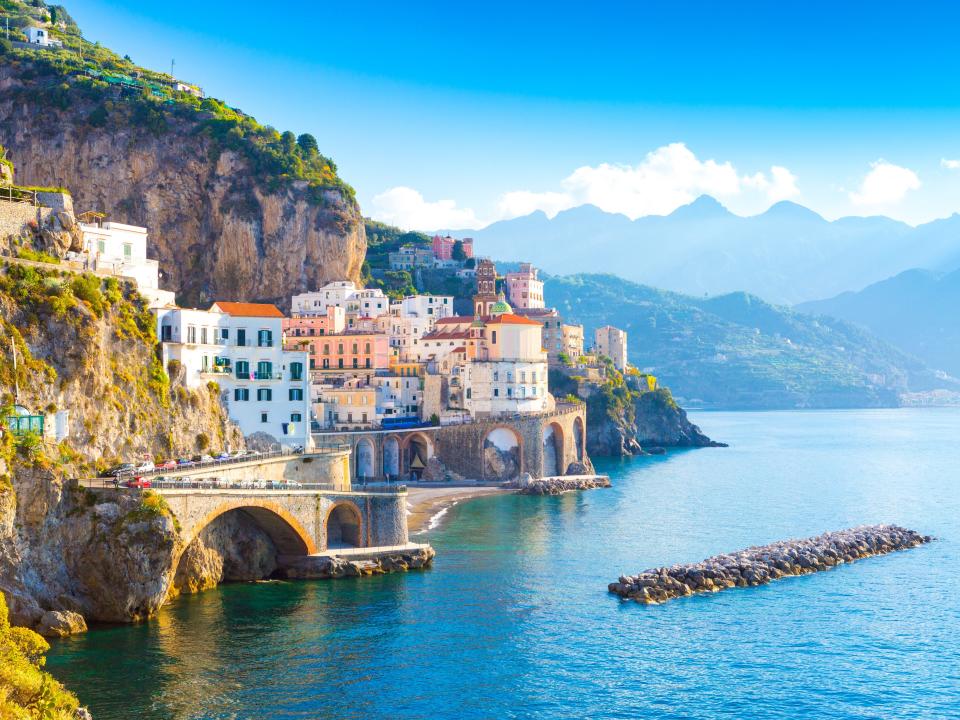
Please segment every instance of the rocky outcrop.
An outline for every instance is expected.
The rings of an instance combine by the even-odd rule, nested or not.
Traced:
[[[785,541],[713,557],[696,564],[654,568],[633,576],[621,576],[618,581],[607,586],[610,592],[642,604],[657,604],[676,598],[698,593],[715,592],[729,588],[761,585],[784,577],[809,574],[859,559],[911,548],[930,542],[932,538],[895,525],[865,526],[829,533],[806,539]]]
[[[290,579],[331,579],[383,574],[425,568],[431,565],[436,552],[428,545],[405,550],[372,555],[364,559],[350,559],[342,557],[322,556],[311,556],[289,559],[277,570],[277,575]]]
[[[161,104],[149,112],[163,114],[158,122],[148,123],[120,97],[73,86],[73,77],[59,77],[22,59],[0,65],[0,139],[17,168],[18,183],[71,188],[77,213],[92,210],[108,213],[110,220],[148,227],[150,256],[159,259],[165,288],[175,290],[188,304],[203,304],[213,299],[262,300],[288,306],[291,294],[318,287],[329,280],[348,278],[358,282],[366,248],[364,223],[357,203],[344,188],[319,189],[301,181],[267,181],[244,154],[228,148],[200,130],[209,117],[200,112]],[[51,104],[43,100],[66,79],[65,101]],[[101,121],[90,123],[91,115],[109,106]]]
[[[83,615],[72,611],[50,611],[44,612],[37,624],[36,631],[41,635],[47,637],[63,637],[88,631]]]
[[[587,445],[590,455],[625,456],[644,454],[645,448],[684,447],[726,447],[724,443],[713,441],[688,419],[686,411],[677,405],[668,389],[662,388],[655,391],[637,393],[631,392],[625,401],[615,405],[601,393],[588,400]]]
[[[199,592],[225,582],[253,581],[270,577],[276,569],[277,550],[270,538],[251,518],[240,510],[222,515],[209,524],[190,544],[184,551],[178,565],[171,590],[171,595]]]
[[[591,475],[589,476],[569,476],[532,479],[527,478],[520,480],[518,493],[524,495],[533,495],[542,496],[546,495],[557,496],[568,492],[611,487],[610,477],[603,475]]]

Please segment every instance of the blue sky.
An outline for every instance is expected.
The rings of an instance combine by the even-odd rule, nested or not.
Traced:
[[[311,133],[357,191],[364,213],[410,228],[471,227],[541,208],[549,214],[586,202],[629,215],[663,214],[705,192],[714,195],[735,212],[753,215],[781,198],[800,202],[827,216],[884,214],[916,224],[960,210],[960,161],[960,125],[960,55],[954,50],[960,4],[857,2],[632,2],[614,10],[602,3],[318,3],[284,4],[170,1],[157,3],[68,0],[65,4],[86,35],[152,68],[167,69],[175,57],[177,74],[277,128]]]

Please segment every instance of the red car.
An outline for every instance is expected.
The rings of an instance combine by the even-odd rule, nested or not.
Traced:
[[[156,466],[158,470],[172,470],[176,469],[178,465],[176,460],[171,459]]]
[[[128,488],[151,488],[151,479],[138,476],[124,482],[123,485]]]

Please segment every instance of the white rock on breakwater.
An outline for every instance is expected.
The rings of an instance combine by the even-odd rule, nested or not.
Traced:
[[[523,478],[519,484],[519,494],[532,495],[559,495],[567,492],[600,488],[607,488],[612,486],[609,477],[604,475],[587,475],[585,476],[560,476],[536,479]]]
[[[896,525],[875,525],[830,532],[812,538],[788,540],[709,558],[699,563],[649,569],[633,576],[622,576],[607,588],[618,596],[644,604],[658,604],[672,599],[697,593],[714,592],[730,588],[761,585],[783,577],[809,574],[858,559],[911,548],[930,542],[932,538]]]

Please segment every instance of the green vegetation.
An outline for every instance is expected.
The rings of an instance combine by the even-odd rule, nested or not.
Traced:
[[[59,258],[43,251],[38,251],[28,247],[19,247],[16,256],[21,259],[38,262],[42,262],[50,264],[57,264],[61,263]]]
[[[4,61],[16,67],[20,78],[31,81],[22,92],[28,101],[63,111],[80,104],[94,107],[83,116],[90,127],[136,127],[158,136],[183,123],[192,124],[192,132],[206,136],[211,142],[211,152],[216,158],[223,150],[232,150],[247,159],[253,174],[264,178],[272,191],[296,181],[306,181],[310,200],[320,205],[326,202],[325,193],[330,190],[338,191],[350,202],[356,201],[354,190],[339,177],[335,163],[320,153],[316,139],[310,134],[281,133],[217,99],[198,97],[199,88],[192,92],[178,89],[171,75],[142,67],[100,45],[84,40],[79,29],[62,8],[46,5],[40,0],[29,4],[20,0],[3,0],[0,4],[0,22],[9,17],[12,31],[19,34],[21,28],[40,22],[52,14],[65,24],[61,27],[48,26],[51,36],[63,42],[64,49],[10,49]]]
[[[365,218],[365,227],[368,246],[366,260],[370,269],[384,270],[389,269],[389,253],[398,251],[402,246],[410,244],[428,247],[431,243],[431,238],[424,233],[408,231],[373,220]]]
[[[588,338],[595,327],[610,323],[628,331],[631,363],[655,376],[681,399],[681,404],[731,408],[850,407],[896,406],[901,392],[942,386],[950,381],[935,377],[923,364],[854,325],[824,317],[813,317],[769,304],[742,292],[714,298],[695,298],[652,288],[609,275],[579,275],[546,278],[545,294],[566,316],[584,324]]]
[[[29,629],[10,626],[5,596],[0,592],[0,717],[12,720],[71,720],[79,704],[77,698],[42,669],[45,663],[45,655],[50,645],[40,636]]]

